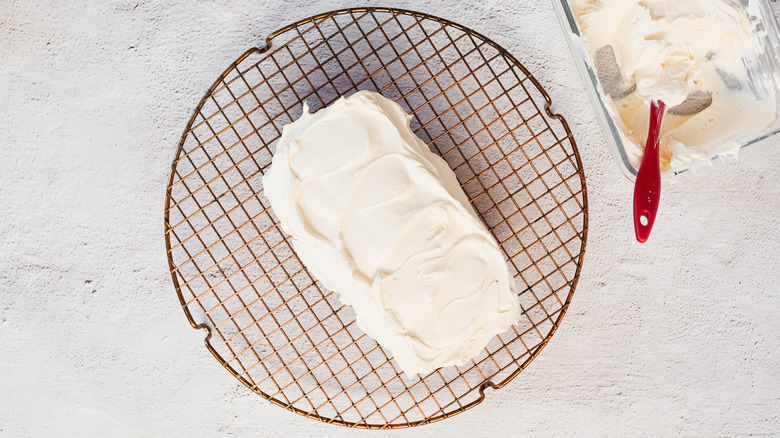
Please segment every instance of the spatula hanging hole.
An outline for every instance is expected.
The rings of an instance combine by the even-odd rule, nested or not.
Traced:
[[[640,224],[643,226],[647,226],[649,222],[649,216],[647,213],[643,213],[640,217]]]

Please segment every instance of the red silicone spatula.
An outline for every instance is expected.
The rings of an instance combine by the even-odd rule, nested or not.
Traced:
[[[663,102],[655,100],[651,102],[648,133],[646,145],[635,183],[633,203],[633,212],[636,240],[641,243],[646,242],[651,232],[659,205],[661,186],[659,147],[660,130],[666,106]]]

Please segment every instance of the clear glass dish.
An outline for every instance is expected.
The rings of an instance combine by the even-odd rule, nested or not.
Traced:
[[[620,169],[627,178],[633,181],[638,171],[631,162],[625,148],[622,137],[605,101],[603,89],[598,79],[594,64],[582,39],[573,13],[567,0],[551,0],[564,32],[569,47],[574,57],[576,67],[586,87],[587,93],[606,138],[608,146]],[[765,50],[759,61],[761,68],[757,75],[771,78],[770,82],[774,87],[778,102],[780,103],[780,56],[778,52],[780,45],[780,27],[770,5],[769,0],[739,0],[740,4],[744,7],[751,22],[756,23],[757,29],[765,31],[762,36]],[[674,179],[679,175],[703,166],[711,166],[720,155],[713,155],[705,159],[699,160],[688,166],[664,173],[664,180]],[[740,151],[780,132],[780,117],[774,124],[752,139],[742,144]]]

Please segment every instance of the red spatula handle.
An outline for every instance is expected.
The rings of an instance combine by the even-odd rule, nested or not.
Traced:
[[[633,213],[636,238],[638,242],[646,242],[651,232],[659,205],[661,186],[659,150],[659,140],[662,121],[664,114],[665,104],[659,100],[651,102],[649,126],[647,141],[642,160],[635,183],[633,203]]]

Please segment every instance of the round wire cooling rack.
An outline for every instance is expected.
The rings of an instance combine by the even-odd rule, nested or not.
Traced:
[[[549,341],[565,314],[578,280],[587,237],[587,197],[581,161],[566,121],[549,110],[551,100],[534,77],[510,54],[491,40],[465,27],[427,14],[387,8],[355,8],[320,14],[282,28],[268,36],[265,47],[251,49],[238,58],[211,86],[189,121],[173,163],[165,207],[165,237],[172,278],[183,309],[193,327],[207,330],[206,346],[225,368],[251,390],[276,404],[303,415],[330,423],[367,428],[399,428],[429,423],[460,413],[484,400],[486,388],[500,389],[524,369]],[[450,164],[471,202],[504,250],[518,286],[522,317],[510,330],[494,338],[480,355],[461,367],[444,367],[413,381],[405,380],[387,353],[357,327],[352,309],[341,305],[335,293],[323,287],[300,262],[264,196],[261,178],[272,157],[283,126],[299,118],[304,101],[314,111],[360,89],[374,90],[396,101],[412,116],[412,130]]]

